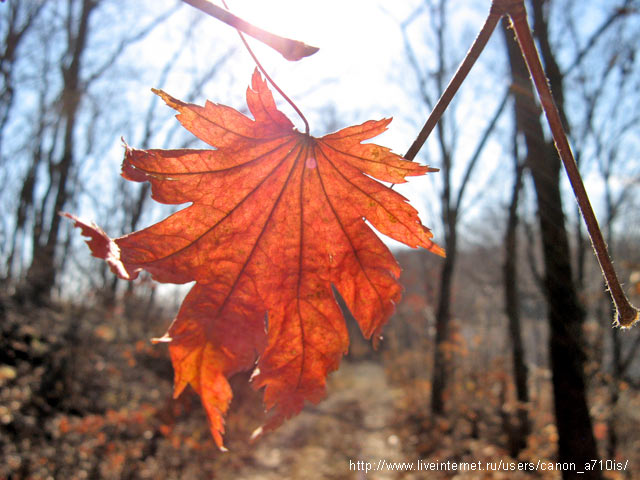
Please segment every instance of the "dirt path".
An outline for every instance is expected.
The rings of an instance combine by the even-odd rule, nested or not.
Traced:
[[[309,406],[298,416],[287,422],[277,431],[264,438],[255,447],[252,461],[240,468],[236,478],[265,480],[278,479],[376,479],[409,478],[409,476],[387,471],[364,471],[364,462],[371,462],[374,468],[381,459],[392,462],[411,461],[402,450],[399,439],[392,429],[394,410],[394,395],[400,394],[389,387],[382,365],[371,362],[345,363],[330,378],[327,398],[317,406]]]

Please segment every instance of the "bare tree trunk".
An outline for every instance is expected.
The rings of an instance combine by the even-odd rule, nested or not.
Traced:
[[[34,238],[32,262],[27,272],[25,291],[21,294],[37,302],[47,301],[55,282],[56,268],[56,251],[59,242],[60,218],[57,212],[63,208],[69,196],[67,184],[74,165],[74,135],[76,127],[77,115],[83,93],[80,76],[82,57],[86,47],[89,29],[89,20],[91,13],[97,5],[97,0],[83,0],[79,19],[77,23],[68,21],[68,61],[61,64],[63,84],[61,100],[62,109],[61,114],[64,126],[63,151],[59,161],[50,165],[52,193],[56,196],[48,220],[46,240],[42,237]],[[73,1],[68,4],[68,13],[70,20],[73,15]],[[46,207],[44,201],[41,210],[45,215]]]
[[[525,360],[520,314],[520,305],[518,289],[517,256],[517,229],[519,221],[517,209],[518,209],[519,197],[522,186],[522,181],[524,166],[520,163],[517,146],[517,138],[514,138],[514,184],[508,214],[507,224],[505,234],[505,259],[503,269],[504,292],[505,298],[505,310],[508,320],[510,342],[511,340],[513,370],[518,406],[517,411],[518,425],[513,431],[508,432],[510,436],[509,447],[511,456],[517,458],[520,451],[526,448],[527,438],[530,432],[530,424],[527,407],[529,401],[528,380],[528,370]]]
[[[585,357],[583,349],[582,325],[584,320],[584,311],[578,300],[571,268],[570,253],[560,190],[560,162],[553,145],[546,141],[540,121],[540,109],[535,102],[528,72],[513,36],[508,33],[507,38],[508,52],[515,94],[517,124],[525,139],[527,150],[527,166],[532,174],[538,205],[538,216],[540,224],[545,271],[544,284],[550,328],[550,354],[555,414],[558,433],[558,454],[560,462],[572,462],[581,467],[593,459],[599,459],[587,402],[584,368]],[[563,478],[600,479],[602,474],[598,471],[587,471],[580,475],[574,471],[564,470]],[[562,86],[551,82],[551,86],[556,92],[556,101]],[[538,38],[546,36],[546,30],[537,32]]]
[[[16,222],[13,233],[10,253],[7,260],[7,279],[11,279],[13,275],[14,257],[15,259],[18,238],[25,230],[28,212],[31,210],[34,202],[34,192],[36,181],[37,170],[42,158],[42,154],[40,145],[38,145],[32,157],[32,162],[23,181],[22,188],[20,192],[18,207],[16,213]]]
[[[451,316],[451,294],[453,283],[457,249],[457,238],[455,212],[450,212],[445,218],[448,233],[446,237],[445,244],[447,255],[443,262],[440,279],[440,290],[435,319],[436,332],[434,350],[434,360],[432,380],[431,403],[431,412],[436,415],[442,415],[445,409],[444,400],[444,394],[450,370],[447,366],[451,363],[446,359],[446,347],[449,334],[449,327]]]
[[[5,34],[0,44],[4,46],[0,50],[0,167],[3,166],[2,151],[5,130],[14,101],[15,94],[14,75],[14,67],[16,62],[18,49],[29,30],[34,26],[46,0],[30,3],[22,2],[15,2],[6,6],[7,11],[3,28]],[[25,178],[19,199],[19,203],[16,213],[16,223],[14,227],[9,248],[9,254],[6,260],[6,281],[10,281],[14,274],[13,270],[18,238],[24,229],[28,211],[33,202],[33,194],[37,169],[40,158],[39,143]],[[41,137],[41,132],[44,128],[42,117],[36,135],[35,144]]]
[[[440,155],[440,169],[442,176],[441,204],[445,235],[444,247],[448,256],[444,259],[440,275],[440,285],[435,316],[436,333],[435,338],[431,398],[431,412],[436,415],[444,414],[444,393],[449,373],[449,363],[446,358],[446,344],[451,316],[451,292],[453,284],[456,258],[457,240],[456,232],[459,202],[456,202],[451,179],[454,158],[455,140],[448,137],[445,127],[445,119],[441,118],[437,124],[435,133]],[[437,2],[425,2],[429,16],[430,25],[436,38],[437,64],[433,71],[424,73],[424,67],[418,60],[409,38],[405,36],[405,46],[408,58],[418,81],[421,98],[428,109],[434,106],[427,86],[432,83],[436,92],[443,92],[447,74],[446,56],[447,54],[445,32],[447,24],[447,2],[443,0]],[[416,19],[414,16],[403,28]],[[473,164],[469,164],[468,170],[473,169]]]

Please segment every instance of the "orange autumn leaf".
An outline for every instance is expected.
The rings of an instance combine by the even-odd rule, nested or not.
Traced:
[[[382,146],[360,143],[383,132],[391,120],[369,121],[317,139],[297,131],[276,105],[267,84],[256,70],[246,97],[254,120],[229,107],[208,102],[204,107],[181,102],[161,91],[155,91],[176,111],[181,125],[216,149],[200,150],[137,150],[127,147],[122,172],[126,180],[151,182],[154,200],[167,204],[192,204],[146,229],[112,240],[97,226],[65,213],[81,228],[94,255],[106,260],[116,275],[133,280],[143,268],[159,282],[182,283],[196,281],[165,336],[175,371],[175,396],[189,384],[202,398],[216,443],[222,448],[223,417],[233,396],[227,379],[236,372],[254,368],[253,386],[264,389],[264,404],[271,413],[266,428],[273,428],[301,410],[305,401],[318,402],[325,394],[326,374],[336,369],[348,346],[347,328],[331,286],[339,291],[366,337],[375,339],[401,297],[400,268],[391,253],[365,221],[384,234],[413,247],[422,247],[443,255],[415,211],[401,195],[371,178],[394,183],[404,182],[406,177],[434,170],[406,160]]]

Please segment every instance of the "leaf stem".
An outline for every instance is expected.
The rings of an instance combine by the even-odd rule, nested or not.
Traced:
[[[302,120],[305,126],[305,135],[309,135],[310,127],[306,118],[297,106],[284,92],[276,83],[264,68],[249,45],[243,33],[237,28],[236,29],[244,45],[259,69],[268,81],[282,97],[294,110]],[[230,10],[225,0],[221,0],[226,9]]]
[[[606,245],[588,196],[562,124],[559,112],[555,103],[534,42],[528,24],[523,0],[493,0],[494,5],[499,4],[506,10],[510,18],[519,44],[540,99],[544,111],[559,155],[563,163],[572,188],[586,225],[591,241],[617,311],[613,324],[627,328],[631,326],[639,319],[639,311],[629,302],[619,282]]]

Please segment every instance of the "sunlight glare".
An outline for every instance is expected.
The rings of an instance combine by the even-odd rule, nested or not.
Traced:
[[[318,18],[318,14],[326,16],[327,9],[317,2],[303,2],[291,0],[235,0],[228,3],[231,11],[242,18],[256,26],[277,35],[301,41],[308,44],[313,45],[311,38],[318,40],[322,30],[322,20]]]

